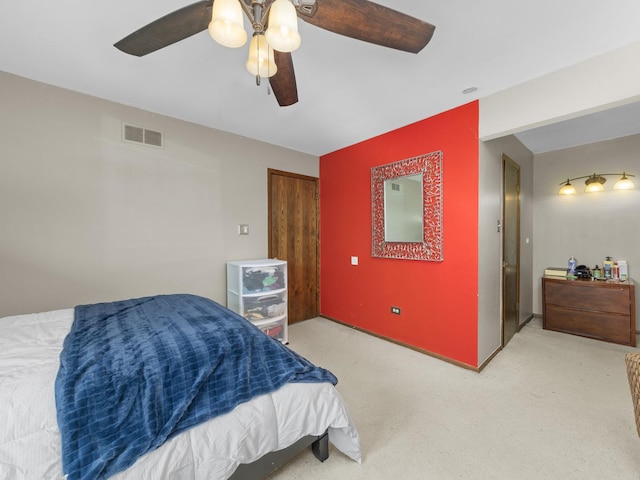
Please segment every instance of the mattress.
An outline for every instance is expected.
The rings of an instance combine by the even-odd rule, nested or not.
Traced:
[[[251,463],[269,452],[286,448],[305,435],[320,435],[328,428],[330,441],[339,451],[358,462],[362,461],[358,433],[337,388],[328,383],[289,383],[272,393],[260,396],[238,406],[232,411],[201,424],[173,438],[157,449],[141,457],[132,467],[111,477],[118,480],[161,479],[228,479],[240,463]],[[54,392],[54,386],[63,341],[73,321],[73,308],[41,313],[0,318],[0,426],[0,478],[10,480],[17,479],[62,479],[60,436],[57,425]]]

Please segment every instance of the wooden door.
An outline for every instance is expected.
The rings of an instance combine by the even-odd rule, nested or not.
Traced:
[[[318,287],[319,269],[318,178],[269,169],[268,174],[268,210],[269,240],[268,250],[269,258],[276,258],[287,261],[288,283],[288,316],[289,324],[318,316],[319,310],[319,291]]]
[[[503,251],[503,285],[502,289],[503,305],[503,331],[502,346],[504,347],[519,329],[519,250],[520,228],[520,204],[519,200],[520,186],[520,166],[504,154],[503,156],[503,231],[502,235]]]

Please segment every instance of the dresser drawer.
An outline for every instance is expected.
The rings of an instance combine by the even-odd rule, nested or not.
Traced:
[[[602,284],[596,286],[584,281],[567,281],[557,282],[548,281],[545,285],[545,297],[544,301],[548,304],[567,307],[571,308],[629,315],[631,301],[628,287],[617,284],[606,285]]]
[[[627,282],[607,281],[574,280],[543,277],[542,281],[543,303],[543,328],[631,346],[636,346],[635,315],[635,284],[630,278]]]
[[[546,304],[544,323],[544,329],[554,330],[627,345],[635,345],[635,331],[630,331],[630,319],[628,315],[615,314],[603,312],[595,312],[584,310],[577,310],[556,305]]]

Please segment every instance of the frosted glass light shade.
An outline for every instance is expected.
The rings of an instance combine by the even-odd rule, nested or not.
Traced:
[[[598,180],[594,180],[586,184],[585,192],[590,193],[603,191],[604,187],[602,183],[601,184]]]
[[[291,52],[297,49],[301,43],[301,39],[298,33],[297,16],[295,8],[289,0],[277,0],[271,5],[269,15],[268,26],[266,33],[266,39],[269,45],[274,49],[283,52]]]
[[[276,74],[277,68],[274,58],[274,51],[268,44],[264,35],[262,34],[255,34],[251,40],[249,50],[249,56],[246,65],[247,70],[254,76],[259,76],[262,78],[270,77]]]
[[[562,195],[572,195],[576,193],[575,187],[567,180],[566,184],[562,186],[558,193]]]
[[[634,185],[632,181],[631,180],[627,178],[626,174],[623,172],[622,178],[616,182],[614,186],[614,190],[627,190],[634,189]]]
[[[243,12],[238,0],[214,0],[212,10],[212,19],[208,27],[209,34],[215,41],[224,46],[234,48],[241,47],[246,43],[247,37],[243,24]]]

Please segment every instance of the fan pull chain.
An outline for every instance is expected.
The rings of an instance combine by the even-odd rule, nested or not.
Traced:
[[[258,61],[258,70],[255,76],[256,84],[259,88],[261,86],[260,63]],[[268,79],[271,76],[270,73],[269,51],[269,47],[267,47],[267,75]],[[260,59],[260,42],[257,42],[256,49],[257,47],[257,58]],[[267,95],[271,95],[270,83],[267,83]]]
[[[270,72],[269,52],[269,46],[267,46],[267,77],[269,78],[271,77]],[[270,82],[268,82],[267,85],[267,93],[268,97],[271,93],[270,88]]]
[[[268,79],[269,78],[271,77],[270,72],[270,62],[267,62]],[[267,87],[267,95],[269,96],[271,92],[270,91],[270,82],[268,82]],[[269,58],[269,47],[267,47],[267,58]]]

